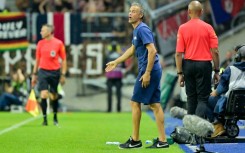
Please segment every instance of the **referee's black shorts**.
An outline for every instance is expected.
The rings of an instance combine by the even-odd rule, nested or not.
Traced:
[[[49,70],[39,69],[38,74],[38,90],[40,91],[45,90],[49,90],[49,92],[53,93],[57,93],[57,88],[59,83],[61,72],[60,74],[60,69],[56,70]]]

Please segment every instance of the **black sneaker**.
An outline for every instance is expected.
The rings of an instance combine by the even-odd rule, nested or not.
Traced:
[[[54,125],[57,126],[58,126],[58,120],[56,119],[54,119]]]
[[[152,146],[146,147],[147,148],[168,148],[169,146],[170,145],[166,142],[163,142],[159,141],[158,137],[154,142]]]
[[[44,120],[42,124],[44,126],[48,126],[48,124],[46,120]]]
[[[131,136],[127,141],[127,142],[124,143],[119,145],[119,149],[130,149],[141,148],[142,147],[142,143],[139,139],[139,141],[134,141]]]
[[[57,126],[58,126],[58,122],[56,121],[54,121],[54,125]]]

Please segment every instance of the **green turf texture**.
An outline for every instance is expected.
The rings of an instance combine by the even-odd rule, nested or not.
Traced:
[[[159,152],[164,153],[184,153],[177,144],[173,144],[167,149],[145,149],[146,146],[145,141],[150,140],[157,136],[157,131],[155,123],[146,113],[142,113],[142,119],[140,133],[140,137],[143,143],[143,148],[130,150],[118,149],[118,145],[106,145],[107,141],[125,142],[131,134],[131,113],[91,113],[88,112],[84,113],[59,113],[59,119],[60,127],[54,126],[51,113],[48,117],[49,124],[47,127],[41,126],[42,118],[39,118],[20,127],[0,135],[0,153],[77,153],[117,153],[121,152],[126,153],[146,153],[150,152],[155,153]],[[27,113],[16,114],[10,113],[0,113],[0,132],[8,128],[32,117]]]

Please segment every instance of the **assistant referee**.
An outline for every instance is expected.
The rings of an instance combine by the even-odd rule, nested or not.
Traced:
[[[58,120],[57,116],[58,108],[58,98],[57,87],[59,83],[64,84],[65,82],[65,76],[67,69],[66,53],[64,45],[62,41],[58,39],[53,36],[54,31],[54,27],[52,25],[46,24],[42,26],[41,31],[40,33],[43,39],[38,42],[36,50],[36,59],[35,64],[33,69],[32,82],[32,87],[34,87],[38,80],[38,90],[40,91],[41,101],[41,105],[43,116],[43,121],[42,125],[46,126],[48,125],[47,118],[47,99],[49,98],[53,107],[54,119],[53,117],[54,125],[58,125]],[[61,62],[58,60],[61,59]]]

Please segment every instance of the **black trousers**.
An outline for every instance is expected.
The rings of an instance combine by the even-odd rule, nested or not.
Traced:
[[[121,94],[122,96],[121,91],[122,83],[122,79],[118,78],[120,79],[108,79],[107,81],[107,85],[108,101],[108,110],[106,111],[111,112],[112,110],[112,89],[114,85],[116,88],[117,105],[117,111],[120,112],[121,110]]]
[[[201,117],[205,118],[206,114],[207,105],[211,90],[212,70],[212,66],[211,61],[200,61],[184,60],[183,63],[183,70],[185,83],[186,87],[187,101],[187,106],[188,114],[194,114],[200,117]]]

